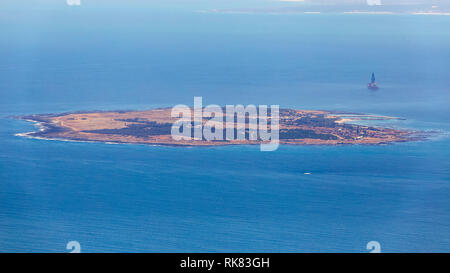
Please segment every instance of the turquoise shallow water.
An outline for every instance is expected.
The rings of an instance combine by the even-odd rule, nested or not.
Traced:
[[[413,16],[275,15],[200,14],[189,8],[175,9],[156,7],[151,10],[123,10],[99,6],[75,10],[66,7],[10,9],[9,16],[0,17],[0,25],[9,25],[8,31],[0,35],[0,252],[66,252],[67,241],[80,241],[82,251],[165,252],[195,251],[294,252],[366,252],[366,243],[374,240],[381,243],[382,251],[397,252],[420,251],[429,252],[450,251],[450,140],[447,135],[450,128],[449,33],[450,18]],[[123,109],[144,109],[185,103],[192,104],[194,95],[203,96],[205,104],[278,104],[282,107],[340,110],[399,116],[407,119],[386,124],[396,127],[439,131],[432,140],[383,146],[282,146],[277,152],[261,153],[258,147],[246,146],[203,148],[186,148],[51,141],[21,138],[13,134],[35,130],[31,124],[8,118],[12,115],[88,110]],[[364,88],[372,71],[376,71],[382,90],[370,92]]]

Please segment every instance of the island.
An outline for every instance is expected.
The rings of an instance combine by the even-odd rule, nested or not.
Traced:
[[[264,142],[260,139],[254,140],[210,140],[203,139],[189,140],[174,140],[171,135],[172,124],[178,119],[171,117],[171,108],[163,108],[141,111],[107,111],[77,112],[57,114],[40,114],[21,116],[17,118],[33,122],[39,127],[38,131],[16,134],[19,136],[44,139],[52,139],[78,141],[140,144],[182,146],[207,146],[249,144],[259,144]],[[301,145],[330,145],[353,144],[370,144],[375,145],[418,140],[423,138],[414,131],[363,125],[361,121],[374,120],[391,120],[400,118],[372,115],[316,110],[279,109],[279,134],[280,144]]]

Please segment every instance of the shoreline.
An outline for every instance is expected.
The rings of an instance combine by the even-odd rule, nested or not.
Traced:
[[[237,146],[253,146],[260,145],[260,143],[245,143],[241,144],[235,143],[210,145],[206,144],[202,145],[188,144],[176,144],[160,143],[132,142],[109,141],[93,140],[86,140],[63,138],[50,138],[33,136],[27,135],[36,132],[29,132],[25,133],[20,133],[14,134],[14,136],[26,138],[30,139],[52,141],[70,142],[77,143],[97,143],[111,145],[139,145],[161,147],[168,147],[191,148],[195,147],[204,148],[214,147]],[[335,146],[378,146],[395,145],[395,143],[404,143],[426,141],[430,139],[426,137],[414,137],[408,140],[402,140],[389,142],[371,143],[339,143],[335,144],[313,143],[296,143],[280,142],[279,146],[328,146],[326,147]]]

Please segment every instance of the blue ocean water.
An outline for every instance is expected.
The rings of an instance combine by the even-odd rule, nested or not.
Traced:
[[[5,5],[0,17],[0,215],[0,252],[66,252],[67,241],[79,241],[83,252],[237,252],[366,252],[367,241],[379,241],[384,252],[450,252],[450,107],[450,34],[450,17],[442,16],[321,14],[317,15],[229,14],[199,12],[200,6],[169,5],[131,6],[110,5],[103,1],[85,3],[76,8],[63,5]],[[13,134],[35,130],[33,124],[8,118],[13,115],[89,110],[143,109],[193,103],[193,96],[202,96],[205,104],[276,104],[288,108],[339,110],[397,116],[407,119],[386,124],[395,127],[437,131],[432,140],[383,146],[282,146],[277,152],[261,153],[258,147],[246,146],[203,148],[187,148],[52,141],[22,138]],[[382,88],[376,92],[368,91],[365,86],[373,70]]]

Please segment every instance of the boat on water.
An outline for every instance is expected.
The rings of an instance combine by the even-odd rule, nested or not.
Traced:
[[[371,81],[372,82],[368,83],[368,89],[375,90],[379,89],[378,84],[376,81],[375,74],[373,73],[372,72]]]

